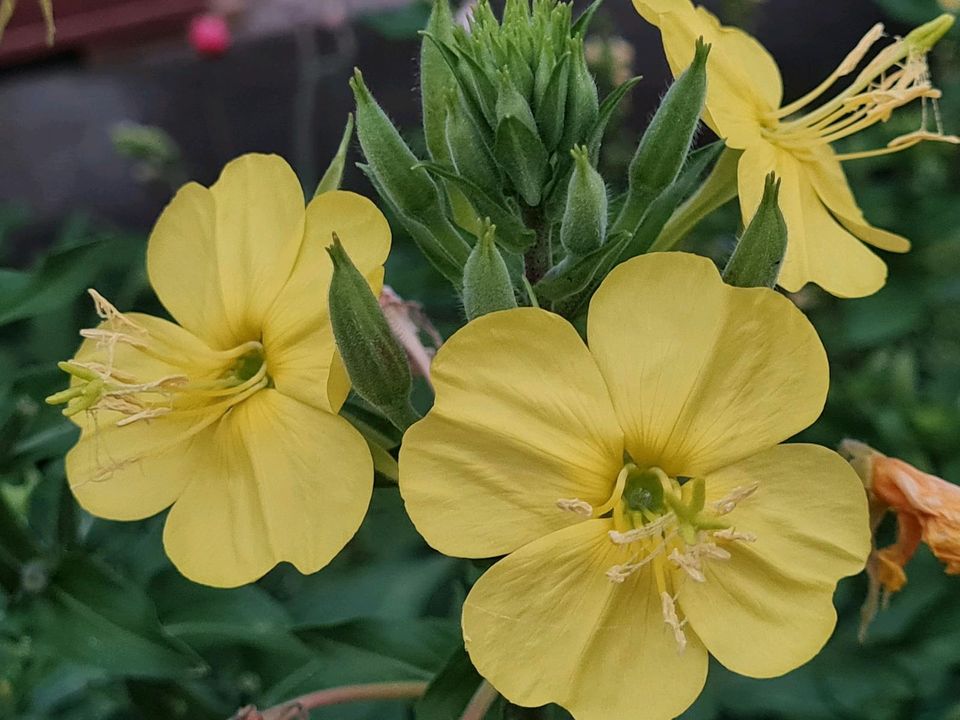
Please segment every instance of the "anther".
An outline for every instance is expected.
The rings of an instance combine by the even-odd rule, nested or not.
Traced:
[[[759,489],[759,482],[754,482],[749,485],[736,487],[728,495],[721,499],[712,503],[713,510],[719,515],[724,515],[733,511],[739,503],[753,495]]]
[[[589,518],[593,516],[594,510],[593,506],[589,503],[578,498],[570,499],[557,499],[556,506],[561,510],[573,513],[580,516]]]
[[[673,632],[675,640],[678,646],[678,653],[683,653],[687,644],[687,640],[682,626],[686,625],[686,620],[680,621],[676,611],[676,607],[674,599],[668,592],[661,592],[661,608],[665,624],[670,627]]]

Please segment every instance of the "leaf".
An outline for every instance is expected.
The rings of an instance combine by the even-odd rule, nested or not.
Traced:
[[[34,627],[33,635],[38,646],[53,657],[92,666],[117,677],[182,678],[195,675],[204,669],[203,661],[188,646],[166,634],[160,625],[154,605],[142,589],[125,581],[99,562],[79,554],[69,554],[64,558],[52,577],[44,596],[27,607],[27,622]]]
[[[353,135],[354,125],[353,113],[349,113],[347,121],[339,147],[335,155],[320,181],[313,197],[327,192],[339,189],[341,184],[345,165],[345,161]]]
[[[415,704],[414,720],[458,720],[483,680],[474,667],[464,648],[460,645],[448,659],[443,668],[433,680],[424,696]]]
[[[296,635],[313,650],[314,659],[302,666],[300,670],[269,689],[257,704],[262,707],[278,704],[304,693],[330,687],[357,683],[428,680],[438,672],[456,645],[462,642],[458,624],[448,620],[411,620],[402,622],[375,620],[362,620],[328,628],[301,630]]]

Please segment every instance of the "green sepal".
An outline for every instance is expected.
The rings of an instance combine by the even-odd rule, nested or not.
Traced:
[[[319,182],[315,192],[314,197],[340,188],[344,171],[346,158],[353,135],[354,127],[354,115],[350,113],[336,154]]]
[[[604,0],[594,0],[581,14],[574,23],[571,29],[571,34],[584,37],[588,31],[594,17],[599,8],[603,4]]]
[[[337,347],[355,392],[381,412],[400,429],[404,430],[418,418],[409,401],[412,378],[406,353],[394,337],[380,307],[378,300],[360,271],[356,268],[340,241],[334,233],[333,244],[327,249],[334,264],[328,299],[331,324]]]
[[[559,146],[561,150],[571,149],[575,144],[586,141],[590,132],[597,120],[599,111],[599,100],[597,86],[588,68],[584,52],[584,39],[578,36],[567,41],[571,56],[570,69],[563,135]]]
[[[723,272],[724,282],[739,287],[775,287],[787,248],[788,240],[787,227],[778,203],[780,182],[772,171],[766,178],[763,195],[755,215],[739,240],[735,250]]]
[[[467,262],[464,274],[463,298],[464,308],[469,321],[489,313],[518,307],[507,267],[496,245],[495,239],[496,227],[486,220],[483,232],[475,245]]]
[[[588,149],[584,146],[576,146],[571,152],[574,162],[574,169],[568,185],[566,205],[561,226],[560,237],[564,249],[572,255],[581,256],[588,254],[601,246],[606,238],[608,206],[607,190],[603,179],[597,170],[591,165]]]
[[[560,57],[549,76],[542,95],[536,103],[535,119],[544,143],[548,150],[555,150],[563,136],[568,91],[569,77],[568,65],[570,61],[571,55],[568,51]]]
[[[693,141],[703,109],[706,91],[706,65],[710,47],[700,38],[697,42],[694,58],[690,66],[671,86],[641,140],[629,167],[629,184],[625,203],[614,225],[614,230],[632,232],[639,224],[651,202],[676,179],[682,168]]]
[[[548,154],[537,132],[531,130],[525,122],[515,117],[506,116],[498,124],[494,148],[495,157],[510,179],[516,191],[528,206],[535,207],[541,202],[544,187],[550,171]]]
[[[497,238],[501,246],[514,252],[522,253],[532,245],[536,238],[535,233],[526,227],[516,215],[469,179],[437,163],[423,163],[419,165],[432,174],[456,184],[471,200],[478,213],[489,218],[498,229]]]

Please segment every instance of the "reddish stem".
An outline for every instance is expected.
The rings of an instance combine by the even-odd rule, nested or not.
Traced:
[[[424,682],[398,682],[394,683],[376,683],[338,687],[310,693],[260,712],[254,707],[243,708],[234,716],[234,720],[294,720],[300,718],[306,718],[309,711],[317,708],[358,701],[405,699],[417,699],[425,693],[428,683]]]

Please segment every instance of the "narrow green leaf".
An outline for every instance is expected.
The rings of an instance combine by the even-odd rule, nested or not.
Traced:
[[[354,116],[350,113],[336,154],[321,179],[315,192],[314,197],[327,192],[339,189],[342,181],[346,157],[353,134],[354,126]]]

